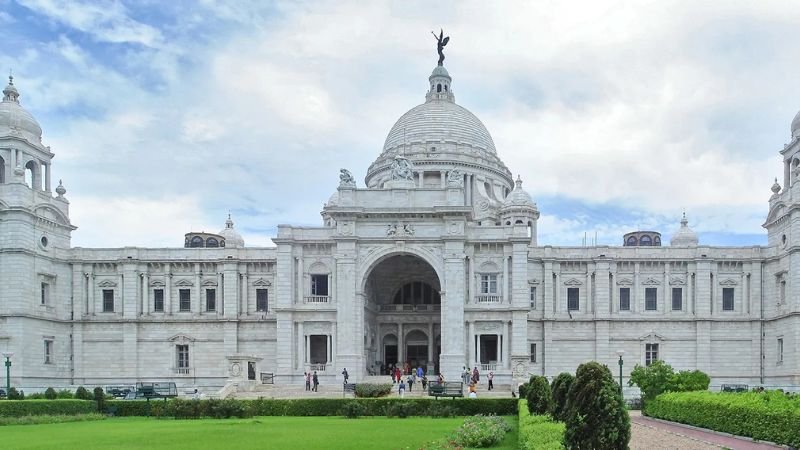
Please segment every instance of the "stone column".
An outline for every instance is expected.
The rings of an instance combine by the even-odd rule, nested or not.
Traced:
[[[463,281],[465,270],[464,254],[465,246],[464,241],[445,241],[444,253],[444,291],[442,295],[442,317],[447,319],[442,324],[442,354],[440,360],[440,366],[446,379],[458,379],[465,360],[464,325],[464,293],[465,289]]]
[[[195,295],[193,296],[195,299],[190,305],[190,310],[193,314],[197,314],[203,310],[202,305],[203,301],[202,297],[201,274],[201,269],[200,263],[195,263],[195,278],[194,291]]]
[[[502,295],[503,303],[510,303],[511,298],[509,286],[509,260],[508,255],[504,253],[503,260],[503,270],[502,279],[501,290],[500,294]]]
[[[331,350],[331,361],[332,367],[337,368],[336,363],[336,340],[337,324],[336,322],[332,322],[331,327],[332,325],[331,345],[332,349]]]
[[[95,298],[96,290],[95,276],[93,272],[94,267],[91,265],[89,273],[88,280],[89,306],[89,312],[91,315],[95,315],[96,309],[96,300]]]
[[[481,354],[481,337],[482,335],[483,334],[479,333],[472,339],[476,340],[476,358],[475,365],[480,365],[482,361]]]
[[[240,310],[241,314],[250,314],[251,311],[249,301],[249,276],[247,270],[246,264],[242,276],[242,290],[241,294],[242,300],[242,306]],[[268,303],[274,300],[268,298]],[[269,304],[268,307],[269,310]]]
[[[497,336],[496,345],[496,350],[497,360],[496,362],[500,363],[504,362],[504,357],[503,359],[502,353],[503,349],[501,343],[502,335],[495,335]]]
[[[502,356],[503,364],[503,368],[508,369],[510,368],[510,356],[511,340],[511,336],[509,333],[509,322],[504,320],[503,323],[503,337],[504,345],[502,349],[503,351],[503,358]]]
[[[302,304],[304,301],[304,265],[302,255],[296,258],[297,263],[296,292],[296,304]]]
[[[305,361],[305,340],[303,326],[303,322],[298,321],[296,326],[297,330],[297,369],[305,371],[304,363]]]
[[[365,370],[364,359],[364,342],[363,338],[365,315],[364,307],[365,297],[361,289],[361,280],[356,279],[355,240],[338,240],[334,255],[336,263],[336,300],[335,305],[338,323],[336,336],[337,368],[342,367],[348,368],[355,382],[359,380]]]
[[[418,174],[418,187],[421,188],[424,186],[424,171],[419,171]]]
[[[165,310],[167,314],[171,315],[173,311],[172,302],[172,277],[171,268],[168,262],[165,267]]]
[[[150,277],[149,272],[144,272],[142,277],[143,281],[143,294],[142,292],[143,301],[142,299],[143,314],[149,315],[151,311],[150,298]]]
[[[403,323],[399,322],[397,323],[398,331],[398,362],[402,368],[405,361],[405,343],[404,338]]]
[[[240,295],[239,289],[240,285],[237,262],[225,262],[223,265],[223,272],[218,275],[218,279],[222,300],[222,305],[217,306],[218,311],[228,318],[236,318],[240,312],[238,299]]]
[[[435,341],[434,330],[434,326],[433,322],[429,322],[428,327],[428,355],[427,362],[429,366],[434,360],[434,349]]]
[[[477,354],[475,329],[475,325],[474,321],[469,321],[468,325],[469,353],[468,357],[466,360],[468,365],[472,366],[476,363],[477,359]]]
[[[440,171],[440,186],[442,189],[445,188],[446,184],[446,171]]]
[[[637,313],[639,310],[638,306],[639,298],[640,282],[639,284],[640,278],[639,272],[640,270],[640,263],[636,262],[634,266],[634,278],[633,285],[631,291],[631,295],[630,304],[632,313]]]

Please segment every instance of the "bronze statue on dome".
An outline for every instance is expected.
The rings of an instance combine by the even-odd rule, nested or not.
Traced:
[[[439,57],[438,64],[439,66],[443,66],[443,62],[445,58],[443,53],[443,49],[449,41],[449,36],[445,37],[441,28],[438,37],[432,30],[431,32],[436,40],[437,38],[437,49]]]

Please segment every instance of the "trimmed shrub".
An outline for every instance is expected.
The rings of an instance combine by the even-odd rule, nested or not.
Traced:
[[[14,387],[11,387],[8,392],[6,397],[10,400],[24,400],[25,398],[25,394],[23,390],[18,390]]]
[[[665,393],[646,403],[643,413],[649,416],[728,433],[800,448],[800,397],[790,397],[779,391],[738,393],[715,393],[704,391],[678,392]]]
[[[392,384],[377,384],[361,383],[355,385],[355,396],[361,398],[370,398],[383,397],[389,395],[392,389]]]
[[[343,405],[342,410],[342,415],[347,418],[354,419],[359,417],[365,415],[367,411],[367,407],[363,403],[359,402],[350,402]]]
[[[9,417],[18,417],[30,415],[67,415],[88,414],[96,411],[94,402],[79,400],[60,400],[36,400],[14,401],[12,400],[0,402],[0,416]]]
[[[86,400],[93,400],[93,395],[86,389],[82,386],[81,386],[76,389],[74,396],[75,399]]]
[[[614,381],[611,373],[607,366],[594,361],[582,364],[578,367],[575,380],[568,392],[565,414],[566,426],[564,443],[567,448],[574,449],[627,449],[630,438],[630,421],[619,387]]]
[[[97,404],[97,411],[102,413],[106,411],[105,404],[106,400],[105,399],[105,395],[103,389],[100,387],[95,387],[93,391],[94,399]]]
[[[553,400],[551,414],[555,420],[561,421],[565,421],[564,413],[566,405],[568,392],[575,378],[571,373],[563,372],[558,375],[553,381],[551,385],[552,399]]]
[[[44,397],[49,400],[53,400],[57,398],[57,394],[54,388],[50,387],[48,387],[44,393]]]
[[[704,391],[708,390],[710,382],[710,377],[705,373],[698,370],[692,371],[680,371],[674,375],[667,390],[671,392]]]
[[[66,389],[62,389],[57,392],[57,397],[55,398],[62,399],[71,399],[75,398],[71,390]]]
[[[521,400],[519,403],[519,424],[518,447],[523,450],[562,450],[565,427],[563,423],[553,421],[550,416],[544,415],[530,415],[527,406],[527,401]]]
[[[529,411],[534,414],[546,414],[550,412],[552,408],[552,397],[550,385],[546,378],[542,376],[532,376],[526,389],[526,398]]]
[[[34,393],[26,396],[25,395],[25,399],[36,400],[46,400],[47,398],[44,393]]]
[[[699,370],[674,372],[673,368],[668,364],[660,360],[653,362],[650,366],[644,367],[637,364],[631,374],[629,382],[629,386],[637,385],[642,393],[642,399],[644,404],[653,399],[660,394],[664,392],[681,392],[690,391],[707,390],[710,383],[710,379],[708,375]]]

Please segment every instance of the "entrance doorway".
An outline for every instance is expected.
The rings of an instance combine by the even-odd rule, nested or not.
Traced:
[[[480,363],[485,364],[496,363],[498,360],[499,339],[497,335],[479,335],[479,345]]]

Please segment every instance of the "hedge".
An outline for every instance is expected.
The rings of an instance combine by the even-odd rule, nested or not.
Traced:
[[[517,413],[517,400],[512,398],[502,399],[464,399],[442,400],[421,398],[417,399],[383,398],[343,399],[316,398],[312,399],[206,400],[189,400],[175,399],[167,401],[160,400],[142,401],[111,400],[106,402],[106,411],[118,416],[148,416],[186,418],[213,417],[292,416],[333,416],[344,415],[344,406],[353,402],[363,405],[363,416],[385,416],[388,410],[393,411],[400,405],[413,416],[441,415],[442,408],[446,405],[450,414],[457,416],[467,416],[479,414],[512,415]]]
[[[67,415],[88,414],[96,412],[96,403],[92,401],[69,399],[57,399],[55,400],[8,400],[0,401],[0,416],[13,417],[18,417],[32,415]]]
[[[692,425],[713,430],[800,448],[800,398],[787,396],[781,392],[773,392],[725,393],[699,392],[678,392],[661,394],[645,405],[644,414],[653,417]]]
[[[554,422],[549,415],[530,415],[527,405],[527,401],[519,400],[519,424],[518,447],[523,450],[559,450],[564,449],[563,442],[565,427],[564,423],[560,422]]]

